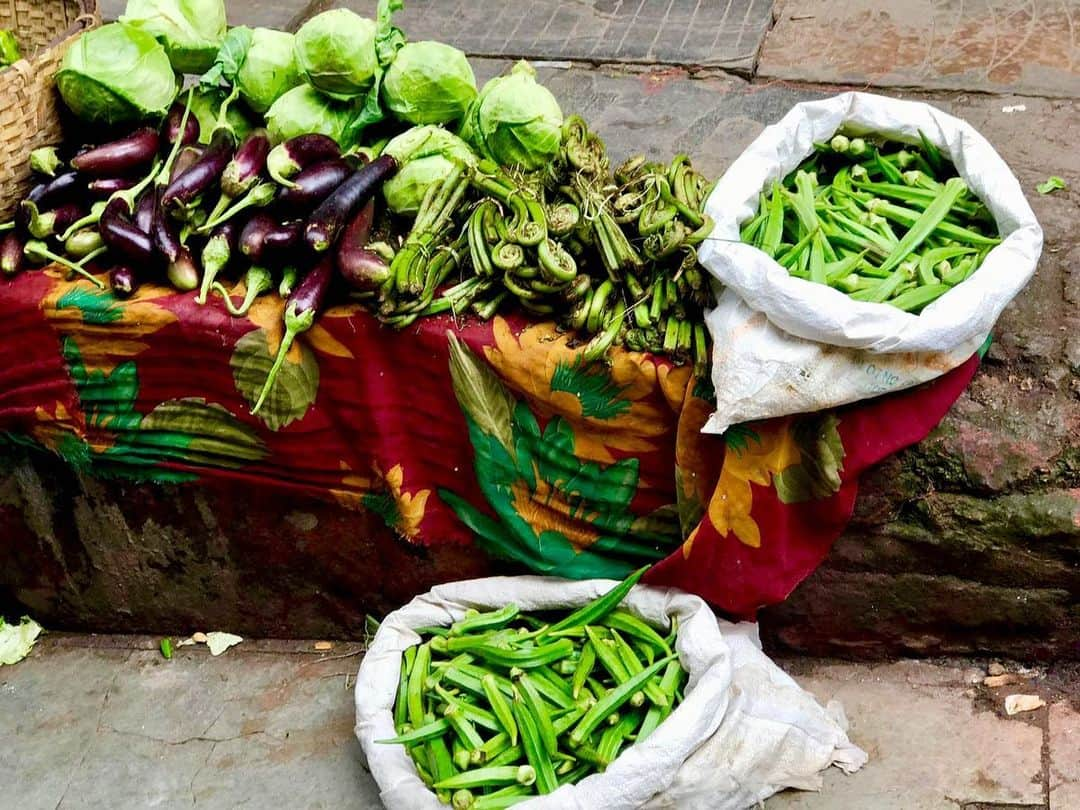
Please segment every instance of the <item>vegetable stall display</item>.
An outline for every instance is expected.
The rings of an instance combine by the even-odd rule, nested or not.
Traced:
[[[569,613],[530,615],[513,604],[488,612],[475,611],[448,627],[419,628],[421,643],[405,651],[393,713],[397,737],[379,742],[405,745],[422,779],[444,801],[461,810],[481,810],[508,807],[604,770],[626,747],[649,736],[680,703],[687,676],[673,650],[675,627],[664,628],[665,636],[618,605],[642,575],[642,568],[600,597]]]
[[[466,55],[442,42],[407,42],[390,18],[401,3],[383,0],[374,22],[342,9],[316,15],[293,34],[261,28],[225,28],[223,3],[132,0],[120,21],[86,34],[69,51],[56,78],[60,95],[77,118],[115,131],[115,139],[93,145],[63,143],[30,156],[40,182],[23,201],[0,246],[0,269],[10,275],[28,266],[54,263],[103,287],[105,270],[115,295],[131,295],[143,281],[166,281],[205,304],[218,292],[230,313],[245,314],[260,294],[285,295],[286,336],[259,403],[272,386],[283,355],[326,305],[349,297],[362,302],[385,325],[399,330],[424,317],[443,314],[490,319],[499,309],[515,306],[576,331],[587,361],[599,360],[616,344],[665,355],[704,374],[709,354],[702,312],[713,294],[696,261],[696,248],[712,229],[702,207],[712,185],[682,155],[663,165],[637,156],[614,168],[602,142],[581,117],[566,115],[526,61],[478,89]],[[245,278],[244,299],[229,299],[222,281],[232,274]],[[202,71],[195,83],[182,75]]]

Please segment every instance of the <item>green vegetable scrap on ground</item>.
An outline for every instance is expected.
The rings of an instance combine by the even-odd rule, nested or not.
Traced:
[[[1041,194],[1045,195],[1053,192],[1057,190],[1067,190],[1067,185],[1063,178],[1056,176],[1050,176],[1047,180],[1037,185],[1036,190]]]
[[[26,657],[32,649],[43,629],[36,621],[24,616],[19,624],[8,624],[0,615],[0,665],[14,665]]]
[[[915,314],[975,273],[990,250],[1001,241],[989,210],[974,196],[944,154],[923,136],[920,146],[841,134],[815,147],[815,153],[791,174],[762,193],[757,215],[741,227],[742,240],[761,249],[797,278],[831,286],[857,301],[884,303]]]
[[[687,676],[673,649],[677,628],[666,628],[667,637],[619,606],[646,569],[640,569],[603,596],[565,615],[529,615],[512,604],[490,612],[467,611],[466,616],[448,627],[419,628],[421,643],[405,651],[393,713],[397,737],[379,742],[404,745],[421,778],[441,800],[459,810],[502,809],[604,770],[628,747],[647,738],[682,701]]]

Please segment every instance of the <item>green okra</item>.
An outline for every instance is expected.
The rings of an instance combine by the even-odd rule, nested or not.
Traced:
[[[642,719],[638,713],[628,713],[620,719],[618,723],[605,730],[596,749],[601,760],[608,764],[616,759],[623,745],[627,743],[629,738],[639,726]]]
[[[962,193],[966,192],[968,186],[959,178],[951,178],[945,185],[943,192],[923,211],[902,237],[881,265],[881,270],[891,270],[905,260],[913,250],[925,241],[944,220],[945,216]]]
[[[523,751],[526,759],[536,772],[536,786],[539,793],[548,794],[557,789],[558,784],[551,758],[542,740],[534,718],[528,708],[523,698],[519,695],[512,703],[514,718],[520,730]]]
[[[615,688],[609,691],[593,706],[589,709],[570,734],[571,745],[581,745],[593,730],[611,714],[615,712],[633,696],[652,676],[658,672],[675,657],[673,655],[658,660]]]
[[[995,246],[1001,242],[1000,237],[992,237],[949,222],[941,219],[933,230],[933,234],[940,237],[973,246]],[[913,228],[921,215],[925,213],[888,202],[879,198],[874,200],[870,205],[871,210],[907,228]]]
[[[500,754],[504,751],[512,746],[509,735],[503,732],[501,732],[488,739],[477,751],[478,756],[473,759],[479,762],[487,762]]]
[[[784,197],[781,186],[773,181],[767,220],[762,231],[761,250],[771,257],[775,257],[782,238],[785,213]]]
[[[574,704],[571,688],[568,682],[549,667],[543,666],[534,668],[531,672],[536,688],[545,699],[554,706],[564,709],[572,708]],[[557,663],[571,660],[567,658]]]
[[[557,737],[561,736],[581,719],[588,709],[588,705],[582,705],[577,707],[558,718],[553,720],[553,727]]]
[[[630,676],[619,656],[612,640],[603,636],[600,631],[591,627],[587,627],[586,632],[589,640],[589,644],[593,649],[597,659],[603,667],[617,684],[625,683]]]
[[[408,695],[409,676],[415,660],[416,646],[406,648],[403,654],[403,664],[401,670],[398,689],[394,707],[394,722],[395,728],[399,733],[408,720],[407,693]]]
[[[436,782],[435,787],[439,789],[452,789],[498,786],[514,783],[522,785],[532,785],[536,780],[536,773],[532,766],[526,765],[518,766],[498,766],[482,768],[454,775]]]
[[[636,741],[641,741],[647,738],[670,713],[676,698],[676,690],[685,673],[678,659],[673,659],[666,666],[660,680],[660,690],[671,697],[669,704],[662,706],[654,705],[650,707],[637,731]]]
[[[515,784],[489,794],[477,797],[471,810],[504,810],[529,798],[531,794],[531,787]]]
[[[448,719],[443,718],[422,724],[410,731],[392,738],[375,741],[384,744],[396,744],[409,745],[426,741],[443,736],[452,728]]]
[[[449,635],[453,636],[471,633],[477,633],[503,629],[517,618],[520,612],[518,606],[514,604],[509,604],[498,610],[474,614],[455,622],[449,629]]]
[[[461,742],[463,747],[469,752],[483,747],[484,741],[477,731],[474,725],[468,720],[459,704],[448,704],[444,710],[443,715]]]
[[[406,699],[408,710],[408,718],[414,728],[423,725],[425,712],[424,701],[424,688],[431,660],[431,648],[429,642],[421,645],[417,648],[415,660],[409,676]]]
[[[949,284],[940,283],[920,286],[903,293],[889,301],[890,305],[909,312],[917,312],[940,297],[952,288]]]
[[[596,653],[590,642],[584,645],[576,670],[572,677],[572,697],[576,700],[579,696],[587,678],[591,675],[596,661]]]
[[[490,759],[488,765],[494,767],[509,765],[519,763],[524,755],[521,745],[509,746]]]
[[[496,718],[508,736],[511,745],[516,745],[518,737],[518,730],[510,704],[501,690],[494,675],[489,673],[481,679],[482,693],[486,696]]]
[[[612,629],[610,633],[615,645],[615,649],[627,672],[631,675],[639,674],[645,668],[639,660],[631,647],[616,630]],[[669,704],[669,697],[662,692],[656,682],[650,680],[646,682],[642,689],[645,696],[652,704],[664,706]]]
[[[617,585],[606,593],[583,606],[555,624],[539,636],[541,638],[550,633],[573,627],[595,623],[608,614],[620,604],[629,592],[644,574],[648,566],[638,569]]]
[[[512,673],[519,688],[519,693],[526,707],[533,719],[542,743],[550,755],[554,755],[558,748],[558,743],[550,715],[538,690],[532,678],[523,671]]]

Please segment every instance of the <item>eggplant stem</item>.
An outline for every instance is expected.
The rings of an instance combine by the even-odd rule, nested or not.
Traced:
[[[166,186],[169,182],[173,167],[183,147],[184,137],[178,137],[175,142],[161,170],[157,173],[155,182],[159,185]],[[195,87],[190,87],[188,93],[187,98],[179,126],[179,133],[185,133],[191,110]]]

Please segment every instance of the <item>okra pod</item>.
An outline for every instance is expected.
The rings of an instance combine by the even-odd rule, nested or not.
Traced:
[[[519,691],[528,711],[531,713],[542,742],[549,754],[554,755],[558,747],[558,743],[551,719],[543,700],[533,681],[523,670],[515,673]]]
[[[495,717],[503,728],[507,735],[511,745],[516,745],[518,737],[518,730],[510,703],[500,689],[493,674],[487,674],[481,680],[482,692],[491,706]]]
[[[544,633],[539,634],[539,638],[556,631],[597,622],[617,607],[643,575],[648,568],[647,566],[638,569],[608,592],[588,603],[553,625]]]
[[[435,783],[435,787],[441,789],[453,789],[494,786],[515,783],[526,786],[531,785],[536,781],[537,775],[533,767],[527,765],[515,766],[487,767],[461,773]]]
[[[523,750],[527,761],[534,768],[536,775],[536,786],[539,793],[546,794],[553,792],[557,789],[558,783],[551,758],[542,740],[534,719],[520,694],[512,703],[514,718],[520,729]]]
[[[421,716],[421,723],[414,729],[396,737],[375,741],[384,744],[396,744],[409,745],[443,737],[451,728],[449,720],[442,718],[425,724]]]
[[[575,745],[582,745],[593,730],[611,714],[616,711],[634,695],[653,675],[661,670],[675,656],[673,655],[658,660],[615,688],[609,691],[589,710],[570,734],[570,744]]]
[[[462,635],[504,628],[516,618],[520,611],[517,605],[510,604],[498,610],[482,613],[467,617],[454,623],[450,628],[449,635]]]

